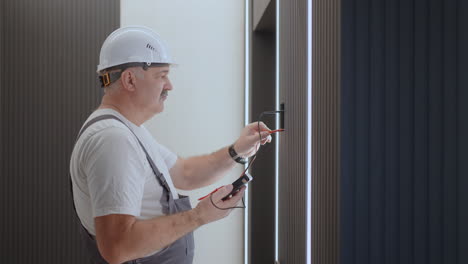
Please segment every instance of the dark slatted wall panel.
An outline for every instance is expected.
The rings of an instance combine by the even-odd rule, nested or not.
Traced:
[[[457,1],[456,14],[457,27],[455,31],[457,35],[456,44],[457,57],[455,58],[456,62],[456,83],[457,87],[456,100],[452,103],[456,105],[457,114],[456,119],[457,138],[456,153],[456,162],[457,186],[455,190],[457,200],[456,211],[457,234],[455,239],[458,243],[456,247],[456,252],[458,264],[464,263],[468,263],[468,224],[468,211],[465,206],[468,202],[468,161],[468,128],[468,74],[466,74],[468,71],[468,30],[465,29],[468,24],[468,1],[463,1]]]
[[[3,95],[4,91],[3,86],[3,66],[4,54],[5,52],[3,47],[5,46],[3,45],[4,39],[4,28],[3,28],[5,17],[5,1],[0,1],[0,166],[2,166],[4,144],[3,139],[3,131],[2,127],[3,127],[2,121],[3,113],[3,108],[1,104],[2,101],[3,103]],[[0,170],[1,175],[3,175],[2,171]]]
[[[455,264],[468,263],[468,214],[466,208],[468,201],[468,143],[466,139],[468,119],[468,64],[468,19],[468,4],[464,0],[342,0],[342,56],[341,189],[341,263],[351,264],[396,263],[418,264],[437,263]]]
[[[275,171],[275,145],[277,141],[273,139],[272,143],[264,145],[260,150],[255,162],[250,171],[255,180],[250,183],[252,189],[251,194],[250,217],[251,263],[273,263],[275,255],[275,183],[274,179]],[[252,33],[252,70],[255,74],[252,75],[251,107],[251,120],[258,120],[259,115],[265,111],[271,111],[275,110],[275,37],[274,33],[257,31]],[[275,124],[275,116],[265,115],[261,120],[272,129],[276,129]]]
[[[310,234],[306,234],[306,202],[307,153],[307,57],[307,0],[292,0],[290,1],[279,1],[280,12],[279,41],[279,54],[280,68],[279,72],[280,88],[280,102],[285,102],[285,133],[281,135],[280,142],[279,172],[279,263],[306,263],[306,237]]]
[[[340,38],[341,34],[340,15],[341,0],[314,0],[312,7],[313,16],[312,25],[313,34],[312,71],[312,135],[313,139],[312,146],[313,159],[312,164],[312,212],[313,216],[312,225],[312,257],[313,263],[328,264],[338,264],[339,260],[339,208],[340,138],[339,134],[340,120]]]
[[[120,24],[120,2],[111,0],[85,0],[81,1],[67,0],[17,0],[13,1],[1,1],[1,59],[0,92],[1,152],[0,169],[2,182],[0,186],[0,200],[2,213],[1,226],[2,241],[0,258],[2,263],[85,263],[71,205],[68,175],[71,150],[78,130],[84,120],[100,101],[101,93],[96,80],[96,69],[100,47],[106,36]]]

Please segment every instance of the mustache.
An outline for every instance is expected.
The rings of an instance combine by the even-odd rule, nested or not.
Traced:
[[[163,90],[165,91],[162,91],[161,96],[167,96],[168,95],[168,91],[167,90]]]

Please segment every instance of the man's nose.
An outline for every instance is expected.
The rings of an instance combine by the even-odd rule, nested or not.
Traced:
[[[173,90],[173,86],[171,81],[170,80],[169,78],[168,80],[164,88],[164,89],[169,90]]]

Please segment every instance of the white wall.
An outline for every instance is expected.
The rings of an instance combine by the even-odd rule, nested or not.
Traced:
[[[244,123],[244,1],[236,0],[121,0],[121,26],[140,24],[151,27],[166,40],[176,61],[179,65],[173,69],[170,75],[174,88],[165,103],[165,111],[146,123],[146,125],[159,142],[165,145],[182,157],[208,153],[235,142]],[[235,264],[243,263],[243,220],[244,210],[236,209],[227,218],[200,228],[195,232],[196,253],[194,264],[220,263]],[[198,198],[204,196],[218,186],[230,183],[241,174],[243,168],[239,165],[220,182],[202,189],[188,193],[192,199],[192,205],[196,206]]]

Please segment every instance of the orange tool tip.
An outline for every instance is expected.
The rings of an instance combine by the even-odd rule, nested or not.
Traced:
[[[272,130],[268,132],[271,134],[278,132],[282,132],[285,130],[283,129],[278,129],[276,130]]]
[[[199,201],[204,199],[217,191],[223,187],[220,187],[216,189],[210,193],[198,199]]]

